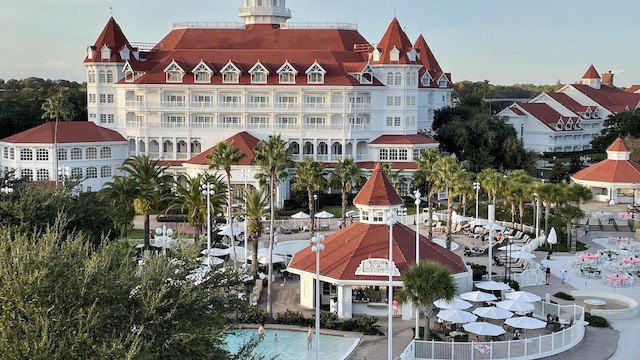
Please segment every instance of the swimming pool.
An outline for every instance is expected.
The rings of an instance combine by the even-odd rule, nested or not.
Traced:
[[[278,360],[307,360],[315,359],[315,348],[311,350],[307,349],[306,331],[293,331],[285,330],[265,329],[265,336],[264,340],[260,341],[255,351],[259,354],[267,356],[277,356]],[[338,336],[324,335],[321,334],[320,341],[321,358],[326,359],[345,359],[355,348],[359,341],[359,338],[351,338]],[[257,329],[242,329],[233,331],[226,339],[227,346],[230,351],[235,353],[239,350],[240,346],[251,338],[257,336]],[[275,334],[277,334],[277,342],[275,339]],[[313,344],[315,347],[315,338]]]

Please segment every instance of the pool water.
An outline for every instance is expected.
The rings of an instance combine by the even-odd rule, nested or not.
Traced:
[[[260,341],[254,352],[267,357],[275,357],[279,360],[310,360],[316,358],[315,343],[315,337],[312,350],[307,349],[307,331],[299,331],[277,330],[265,329],[265,336],[264,340]],[[356,346],[360,339],[326,335],[321,335],[320,340],[320,353],[322,359],[331,359],[337,360],[346,358]],[[234,353],[238,351],[243,344],[253,337],[257,337],[257,329],[240,329],[232,332],[226,339],[227,346],[230,351]],[[277,334],[277,342],[275,339],[275,334]]]

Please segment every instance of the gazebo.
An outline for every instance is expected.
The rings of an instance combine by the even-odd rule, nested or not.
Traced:
[[[607,202],[612,200],[616,203],[634,203],[633,199],[636,185],[640,184],[640,164],[630,160],[630,151],[621,138],[617,138],[607,149],[607,159],[599,162],[587,168],[573,174],[571,178],[575,183],[583,185],[591,189],[594,195],[594,200]]]
[[[338,317],[343,318],[351,318],[354,314],[383,315],[387,312],[387,303],[389,264],[389,228],[386,224],[385,214],[388,210],[399,209],[404,203],[377,163],[372,175],[355,198],[354,203],[360,212],[360,220],[328,236],[324,241],[325,249],[320,254],[321,304],[330,304],[332,298],[338,302]],[[434,261],[449,269],[457,282],[460,292],[466,292],[472,288],[472,275],[460,256],[430,241],[425,236],[420,236],[420,261]],[[398,223],[393,226],[393,257],[396,267],[393,283],[394,287],[402,287],[402,274],[416,259],[416,236],[414,228]],[[296,254],[289,265],[289,272],[300,275],[300,305],[307,308],[314,308],[315,290],[315,253],[307,247]],[[414,312],[410,306],[403,306],[402,311],[402,319],[410,319]]]

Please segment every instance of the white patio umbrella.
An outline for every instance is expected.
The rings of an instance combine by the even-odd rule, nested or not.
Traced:
[[[552,227],[549,233],[547,238],[547,242],[552,245],[556,244],[558,240],[557,239],[557,235],[556,231],[554,227]]]
[[[509,285],[505,283],[493,281],[484,281],[486,282],[481,282],[477,284],[476,283],[476,287],[480,289],[492,291],[501,290],[509,290],[511,289]]]
[[[463,328],[468,332],[473,333],[479,335],[496,336],[504,334],[505,330],[501,327],[490,323],[484,322],[472,322],[464,325],[463,324]]]
[[[309,240],[292,240],[294,241],[279,242],[274,245],[273,249],[274,253],[281,255],[291,256],[304,249],[309,246]]]
[[[484,318],[500,320],[498,319],[507,319],[513,316],[513,313],[507,310],[492,306],[490,307],[486,307],[476,308],[473,312],[474,314]]]
[[[457,309],[446,309],[438,312],[437,317],[443,320],[448,322],[462,324],[477,321],[477,316],[470,313],[466,311]]]
[[[473,305],[472,304],[466,301],[456,297],[452,299],[454,300],[448,301],[444,299],[440,299],[436,300],[433,304],[440,309],[465,309],[469,308]]]
[[[521,250],[511,254],[510,257],[518,259],[533,259],[537,257],[533,254],[532,253]]]
[[[267,265],[269,262],[269,255],[259,255],[258,258],[258,262],[263,265]],[[280,263],[285,262],[285,260],[282,256],[276,255],[272,255],[272,263]]]
[[[535,294],[525,291],[516,291],[514,292],[506,293],[505,296],[508,299],[516,301],[533,302],[540,301],[541,297]]]
[[[468,301],[475,302],[481,302],[492,301],[497,299],[495,295],[480,291],[474,291],[470,292],[467,292],[460,295],[460,299],[461,298]]]
[[[500,231],[505,229],[504,227],[498,224],[494,223],[493,228],[494,231]],[[491,225],[487,224],[483,226],[484,228],[489,229]]]
[[[358,212],[354,210],[349,210],[351,211],[347,211],[345,215],[348,217],[350,216],[354,216],[358,215]]]
[[[323,210],[323,211],[320,212],[314,215],[315,218],[326,219],[335,217],[334,216],[333,214]]]
[[[228,236],[232,236],[231,229],[228,225],[224,225],[219,228],[218,235]],[[242,233],[243,232],[239,227],[234,224],[233,229],[233,236],[238,235]]]
[[[496,303],[496,306],[506,310],[517,312],[529,312],[535,309],[534,308],[533,304],[523,301],[510,300],[507,300]]]
[[[309,219],[310,217],[310,215],[304,212],[301,211],[295,214],[291,215],[291,218],[296,219]]]
[[[489,221],[485,219],[477,219],[470,222],[470,225],[474,227],[477,226],[481,226],[488,225],[489,223]]]
[[[209,256],[217,257],[220,256],[225,256],[231,254],[232,251],[231,248],[222,249],[220,248],[211,248],[210,251]],[[207,254],[207,249],[205,249],[200,252],[203,256]]]
[[[543,328],[548,324],[545,322],[532,317],[524,316],[519,317],[515,317],[505,320],[505,324],[515,328],[525,329],[525,338],[526,336],[526,329],[538,329]]]
[[[524,249],[524,248],[518,245],[512,244],[511,245],[507,245],[499,247],[498,250],[503,251],[520,251]]]
[[[210,256],[210,264],[213,265],[218,265],[224,263],[224,260],[219,258],[215,256]],[[201,257],[197,259],[200,260],[200,261],[206,264],[207,260],[206,255],[205,257]]]

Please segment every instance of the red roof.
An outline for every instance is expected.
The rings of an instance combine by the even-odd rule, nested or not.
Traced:
[[[576,173],[571,176],[574,180],[593,181],[615,183],[640,183],[640,164],[630,160],[616,160],[606,159]]]
[[[601,78],[599,74],[593,65],[590,65],[590,66],[583,76],[582,78],[585,79],[599,79]]]
[[[418,72],[421,79],[427,71],[431,77],[431,81],[428,87],[439,87],[438,80],[444,75],[447,77],[448,81],[447,87],[453,88],[451,73],[444,73],[423,36],[421,34],[413,46],[419,54],[419,60],[423,65],[425,67]],[[425,87],[420,81],[419,86],[421,87]]]
[[[105,27],[92,47],[92,49],[96,51],[96,55],[91,59],[85,59],[85,62],[107,62],[107,61],[101,59],[100,51],[105,45],[109,47],[111,51],[111,56],[109,62],[123,62],[123,61],[120,55],[120,50],[126,46],[127,46],[131,52],[133,49],[120,27],[112,16],[108,21]]]
[[[416,62],[410,61],[407,54],[413,47],[409,39],[396,18],[394,18],[379,43],[377,48],[383,51],[379,61],[372,61],[372,63],[381,64],[412,64]],[[390,51],[395,48],[399,49],[399,61],[391,61],[390,56]]]
[[[357,205],[386,205],[384,206],[405,204],[404,202],[397,193],[395,189],[384,173],[379,163],[378,162],[371,176],[354,199],[353,203]]]
[[[514,106],[510,107],[509,109],[516,114],[521,116],[526,114],[523,113],[525,112],[523,112],[518,108]]]
[[[124,137],[115,131],[101,127],[92,122],[86,121],[60,121],[58,124],[58,130],[57,143],[64,143],[106,142],[127,141]],[[51,121],[5,138],[0,141],[11,143],[50,144],[54,144],[55,121]]]
[[[326,237],[324,242],[325,250],[320,253],[320,272],[323,276],[343,280],[384,280],[385,276],[355,275],[356,270],[362,261],[371,258],[389,258],[389,227],[384,224],[369,224],[356,222]],[[415,231],[402,224],[395,224],[393,228],[393,259],[401,274],[405,272],[409,266],[415,262],[416,255],[415,248]],[[466,272],[466,267],[461,258],[449,250],[429,241],[426,237],[420,235],[420,261],[435,261],[448,269],[454,274]],[[308,247],[296,254],[288,267],[315,274],[316,254]],[[402,277],[396,277],[397,281]]]
[[[228,142],[233,141],[233,148],[237,148],[246,155],[237,165],[251,165],[255,156],[254,148],[256,147],[260,140],[256,138],[247,132],[243,131],[223,141]],[[209,165],[206,158],[217,145],[212,147],[187,161],[186,163],[201,165]]]
[[[640,103],[640,94],[626,92],[618,88],[606,86],[596,89],[588,85],[580,84],[572,84],[571,86],[611,112],[616,113],[628,110],[632,111],[636,109]]]
[[[561,118],[565,122],[571,118],[563,116],[554,109],[545,103],[517,103],[515,106],[519,107],[544,124],[556,132],[556,125]]]
[[[404,145],[410,145],[433,144],[437,144],[437,142],[430,137],[422,134],[413,134],[409,135],[382,135],[369,143],[372,144],[381,144]]]
[[[589,107],[582,105],[572,98],[567,95],[563,93],[555,92],[550,92],[545,94],[555,100],[566,108],[572,111],[577,114],[577,113],[581,113],[585,112]]]
[[[632,93],[636,93],[640,91],[640,85],[633,85],[626,91]]]
[[[629,152],[629,151],[628,147],[624,144],[623,140],[619,137],[606,149],[606,151],[619,152]]]

